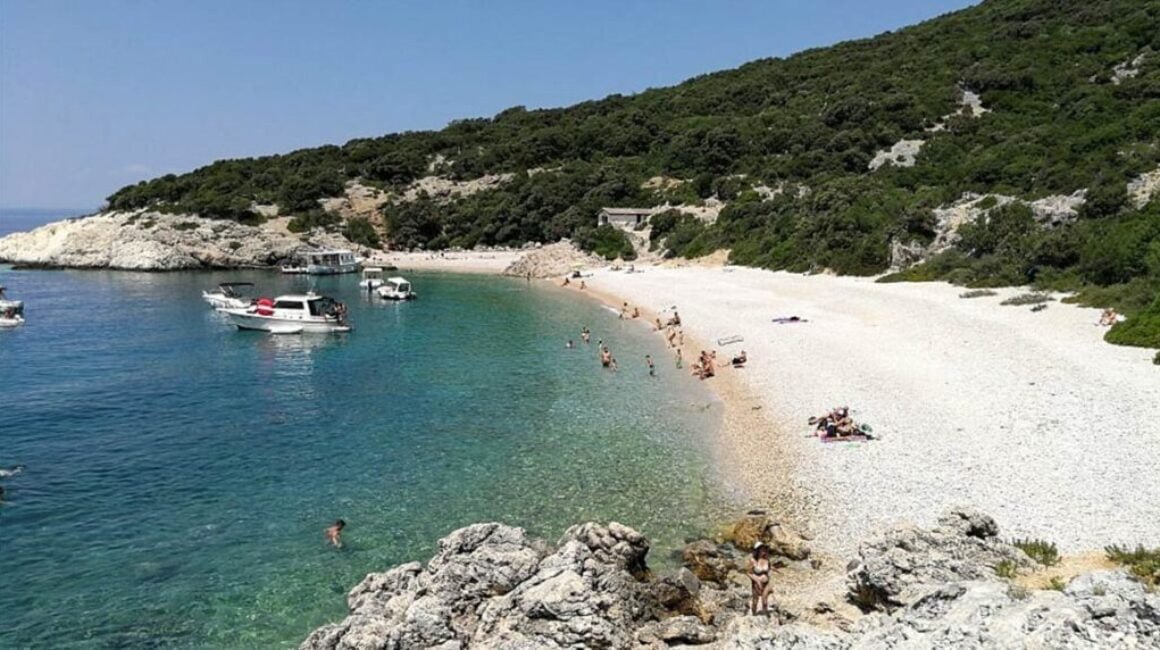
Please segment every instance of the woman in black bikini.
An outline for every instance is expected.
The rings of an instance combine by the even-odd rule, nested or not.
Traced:
[[[769,549],[763,542],[759,542],[754,546],[751,557],[747,560],[747,574],[751,581],[752,593],[751,591],[750,611],[755,616],[758,612],[757,606],[760,601],[762,614],[768,614],[768,596],[772,567],[769,557]]]

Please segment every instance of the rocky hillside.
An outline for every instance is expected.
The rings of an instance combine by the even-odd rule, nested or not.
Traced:
[[[359,248],[338,234],[320,232],[310,235],[297,235],[286,229],[286,219],[272,219],[258,226],[186,215],[176,215],[139,210],[128,212],[110,212],[52,223],[26,233],[16,233],[0,239],[0,260],[28,267],[106,268],[129,270],[161,271],[215,268],[263,267],[282,263],[304,246]]]
[[[630,234],[594,223],[600,207],[649,207],[665,214],[650,230],[658,254],[695,257],[728,248],[733,263],[799,271],[829,269],[840,273],[873,274],[898,269],[900,280],[943,279],[974,286],[1034,284],[1047,289],[1082,291],[1082,300],[1101,306],[1115,305],[1135,321],[1112,329],[1110,341],[1160,347],[1160,100],[1160,0],[987,0],[973,7],[900,30],[697,77],[672,87],[538,111],[516,106],[489,118],[457,120],[440,131],[394,134],[267,157],[219,161],[189,173],[162,177],[120,189],[107,198],[112,211],[146,210],[249,223],[279,214],[294,232],[341,232],[354,241],[375,247],[383,236],[394,248],[508,246],[569,240],[608,259],[634,257]]]
[[[846,592],[831,600],[806,604],[775,603],[770,616],[745,616],[748,591],[741,551],[706,541],[692,543],[684,552],[686,566],[673,575],[653,576],[647,568],[648,539],[621,524],[586,524],[569,529],[554,549],[517,528],[496,524],[478,524],[454,532],[439,542],[439,551],[425,566],[412,562],[366,578],[348,594],[349,617],[314,631],[301,646],[302,650],[411,649],[653,648],[696,647],[743,650],[795,648],[837,650],[864,648],[1160,648],[1160,597],[1120,569],[1080,574],[1058,590],[1028,590],[996,576],[996,568],[1028,571],[1035,562],[1017,548],[1000,540],[994,520],[975,511],[948,512],[934,531],[905,527],[863,544],[848,569]],[[776,566],[803,564],[809,549],[774,525],[751,527],[745,545],[762,538],[774,548]]]

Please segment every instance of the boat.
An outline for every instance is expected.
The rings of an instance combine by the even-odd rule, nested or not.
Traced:
[[[410,300],[416,298],[417,294],[412,290],[412,286],[410,282],[404,278],[400,277],[392,277],[387,279],[378,289],[378,295],[382,298],[390,300]]]
[[[349,332],[351,328],[345,318],[345,306],[329,297],[309,292],[305,294],[283,295],[273,299],[260,298],[247,308],[227,308],[221,309],[239,329],[257,330],[280,334]]]
[[[7,312],[0,312],[0,327],[9,328],[18,326],[24,323],[23,317],[17,314],[7,315]]]
[[[305,263],[305,273],[312,275],[327,275],[359,272],[360,264],[352,251],[341,249],[332,250],[313,250],[300,253]]]
[[[203,299],[215,309],[233,308],[242,309],[251,305],[252,299],[245,294],[254,284],[249,282],[228,282],[219,284],[216,290],[202,292]]]
[[[362,274],[362,278],[359,283],[359,286],[369,291],[380,287],[384,282],[383,275],[384,269],[380,267],[368,267],[363,269]]]
[[[0,315],[6,318],[10,318],[16,316],[22,316],[24,305],[23,301],[8,299],[5,293],[6,288],[0,284]]]

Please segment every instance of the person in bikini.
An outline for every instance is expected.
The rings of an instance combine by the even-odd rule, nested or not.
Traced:
[[[768,615],[768,595],[770,588],[772,569],[769,554],[769,548],[763,542],[756,542],[751,555],[748,559],[746,572],[751,582],[750,612],[754,615],[758,615],[758,604],[761,604],[761,613]]]
[[[611,353],[607,347],[601,347],[601,363],[604,368],[610,368],[612,360]]]
[[[341,534],[346,525],[344,519],[337,519],[334,524],[326,529],[325,536],[328,542],[337,548],[342,548]]]

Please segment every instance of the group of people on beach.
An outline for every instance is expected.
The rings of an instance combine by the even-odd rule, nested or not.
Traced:
[[[818,436],[828,438],[860,435],[865,433],[862,428],[858,426],[850,415],[848,406],[840,406],[832,409],[824,415],[808,418],[808,424],[813,425]]]

